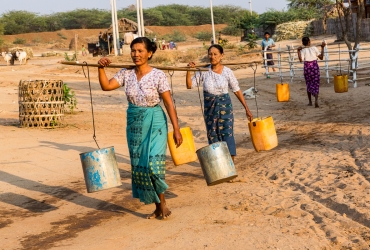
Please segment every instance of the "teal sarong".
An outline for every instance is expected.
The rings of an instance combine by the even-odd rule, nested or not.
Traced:
[[[126,130],[132,170],[132,189],[133,197],[138,199],[146,204],[156,203],[160,203],[158,195],[164,192],[168,187],[165,181],[165,165],[166,157],[167,137],[168,129],[166,116],[161,106],[157,105],[154,107],[141,107],[130,103],[127,112],[127,126]]]

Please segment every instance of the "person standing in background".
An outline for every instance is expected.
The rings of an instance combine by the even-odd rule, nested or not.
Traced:
[[[273,47],[275,47],[276,46],[273,39],[271,38],[270,37],[270,33],[265,31],[264,38],[261,45],[262,46],[262,50],[267,50],[271,51]],[[274,64],[273,57],[272,53],[266,53],[267,65],[270,66],[272,66],[272,68],[274,72],[276,71],[274,67],[273,68]],[[268,68],[268,72],[270,71],[269,66]]]

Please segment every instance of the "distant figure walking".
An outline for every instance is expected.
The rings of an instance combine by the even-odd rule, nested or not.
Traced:
[[[272,50],[272,48],[276,46],[273,39],[271,38],[270,37],[270,33],[265,31],[264,38],[261,45],[262,46],[262,50]],[[273,66],[274,64],[273,57],[272,53],[266,53],[267,65],[269,66]],[[274,72],[276,71],[275,68],[272,67],[272,68]],[[268,67],[268,72],[270,71]]]
[[[134,34],[131,32],[127,32],[129,33],[125,33],[124,36],[123,41],[124,39],[124,44],[128,45],[132,44],[131,43],[134,39]]]
[[[82,56],[86,56],[87,55],[86,48],[85,49],[84,45],[82,45],[82,50],[81,48]]]
[[[305,47],[304,48],[300,47],[297,50],[298,55],[300,62],[304,62],[304,75],[306,83],[309,102],[308,106],[312,106],[311,94],[315,97],[315,108],[319,107],[318,103],[318,99],[320,82],[320,71],[319,66],[317,62],[317,59],[323,60],[324,48],[326,45],[324,41],[321,45],[321,54],[316,46],[311,47],[311,42],[309,37],[302,37],[302,43]]]

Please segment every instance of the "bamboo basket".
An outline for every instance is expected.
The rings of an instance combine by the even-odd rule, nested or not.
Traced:
[[[20,125],[21,127],[38,128],[52,128],[64,126],[64,97],[63,82],[59,80],[37,80],[33,81],[21,80],[19,84],[19,113]]]

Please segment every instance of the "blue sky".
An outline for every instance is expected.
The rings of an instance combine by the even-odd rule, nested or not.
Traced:
[[[110,0],[12,0],[1,0],[1,5],[0,14],[12,10],[25,10],[42,14],[50,14],[56,12],[66,11],[81,8],[89,8],[110,9]],[[259,13],[263,13],[266,9],[271,8],[279,9],[280,10],[286,8],[287,4],[287,0],[252,0],[252,9]],[[151,0],[142,0],[144,8],[174,3],[192,5],[209,6],[210,2],[209,0],[201,0],[203,1],[195,0],[180,1],[172,0],[159,0],[155,1]],[[224,5],[228,4],[233,5],[240,6],[244,8],[249,8],[249,0],[239,1],[241,0],[213,0],[213,5]],[[117,8],[120,9],[136,3],[136,0],[117,0]]]

